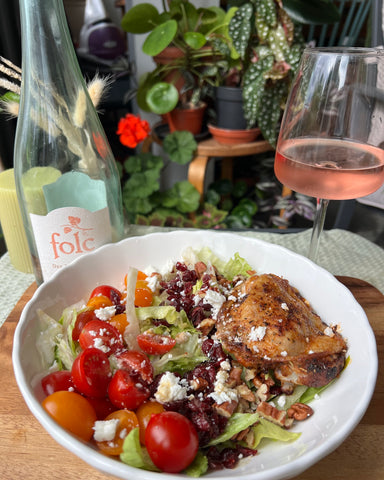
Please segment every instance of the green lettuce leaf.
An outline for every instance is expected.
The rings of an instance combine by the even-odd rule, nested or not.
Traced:
[[[177,372],[182,374],[193,369],[197,365],[207,360],[207,358],[202,352],[199,340],[199,334],[190,334],[188,339],[185,343],[176,344],[171,351],[161,356],[150,356],[151,362],[153,366],[155,375],[166,371]]]
[[[129,465],[133,467],[151,471],[160,471],[153,463],[149,456],[147,450],[141,446],[139,436],[139,428],[134,428],[136,429],[131,430],[125,439],[123,445],[123,451],[120,455],[120,460],[124,463]]]
[[[37,348],[41,356],[43,363],[47,368],[52,365],[55,360],[55,355],[57,342],[59,338],[63,335],[63,326],[53,318],[47,314],[43,311],[39,309],[36,313],[38,317],[40,326],[39,328],[41,333],[38,337],[36,342]]]
[[[301,433],[297,432],[293,432],[285,429],[261,417],[258,424],[252,427],[252,430],[255,436],[254,442],[251,448],[256,449],[260,443],[263,438],[267,438],[276,441],[280,441],[284,442],[293,441],[300,437]]]
[[[203,475],[207,472],[208,468],[208,460],[206,456],[200,451],[199,450],[193,462],[182,472],[189,476],[194,477],[199,477]]]
[[[142,332],[152,327],[151,319],[166,320],[169,325],[170,323],[169,332],[172,337],[181,332],[194,332],[196,331],[186,314],[183,310],[179,312],[172,306],[152,306],[148,307],[144,307],[136,308],[136,316],[138,319],[140,324],[140,328]],[[163,333],[165,329],[155,333]]]
[[[209,442],[208,446],[216,445],[227,441],[231,439],[235,435],[247,428],[253,425],[261,419],[258,413],[234,413],[229,419],[225,429],[223,433]]]

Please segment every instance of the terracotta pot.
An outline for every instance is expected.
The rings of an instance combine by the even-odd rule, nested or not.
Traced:
[[[203,101],[200,106],[192,108],[176,108],[167,114],[166,115],[167,121],[169,126],[170,132],[179,131],[190,131],[193,135],[197,135],[201,132],[205,110],[207,106]]]
[[[212,125],[208,125],[208,129],[214,138],[218,143],[230,145],[245,143],[249,143],[255,141],[260,134],[260,128],[249,129],[235,130],[219,128]]]

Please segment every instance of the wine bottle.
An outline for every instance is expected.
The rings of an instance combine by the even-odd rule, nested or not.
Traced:
[[[104,244],[121,239],[123,234],[123,220],[120,181],[115,161],[97,113],[89,94],[75,54],[67,23],[62,0],[20,0],[22,47],[22,79],[19,111],[15,138],[14,165],[17,192],[34,267],[35,276],[38,284],[48,279],[56,271],[80,255],[94,250]]]

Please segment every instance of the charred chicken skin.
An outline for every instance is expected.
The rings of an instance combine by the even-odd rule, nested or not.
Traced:
[[[346,342],[336,329],[326,325],[312,309],[310,305],[287,280],[273,274],[263,274],[252,276],[234,288],[232,294],[222,306],[216,321],[217,336],[226,351],[245,367],[266,372],[273,370],[275,376],[282,384],[301,385],[316,387],[324,386],[337,376],[344,367],[347,348]]]

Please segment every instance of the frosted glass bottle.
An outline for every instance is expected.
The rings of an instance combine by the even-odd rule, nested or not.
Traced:
[[[80,255],[94,250],[103,244],[121,239],[123,234],[123,219],[120,183],[116,164],[96,111],[90,98],[75,54],[66,20],[62,0],[20,0],[22,43],[22,87],[15,142],[14,165],[17,191],[38,285],[48,279],[54,272]]]

